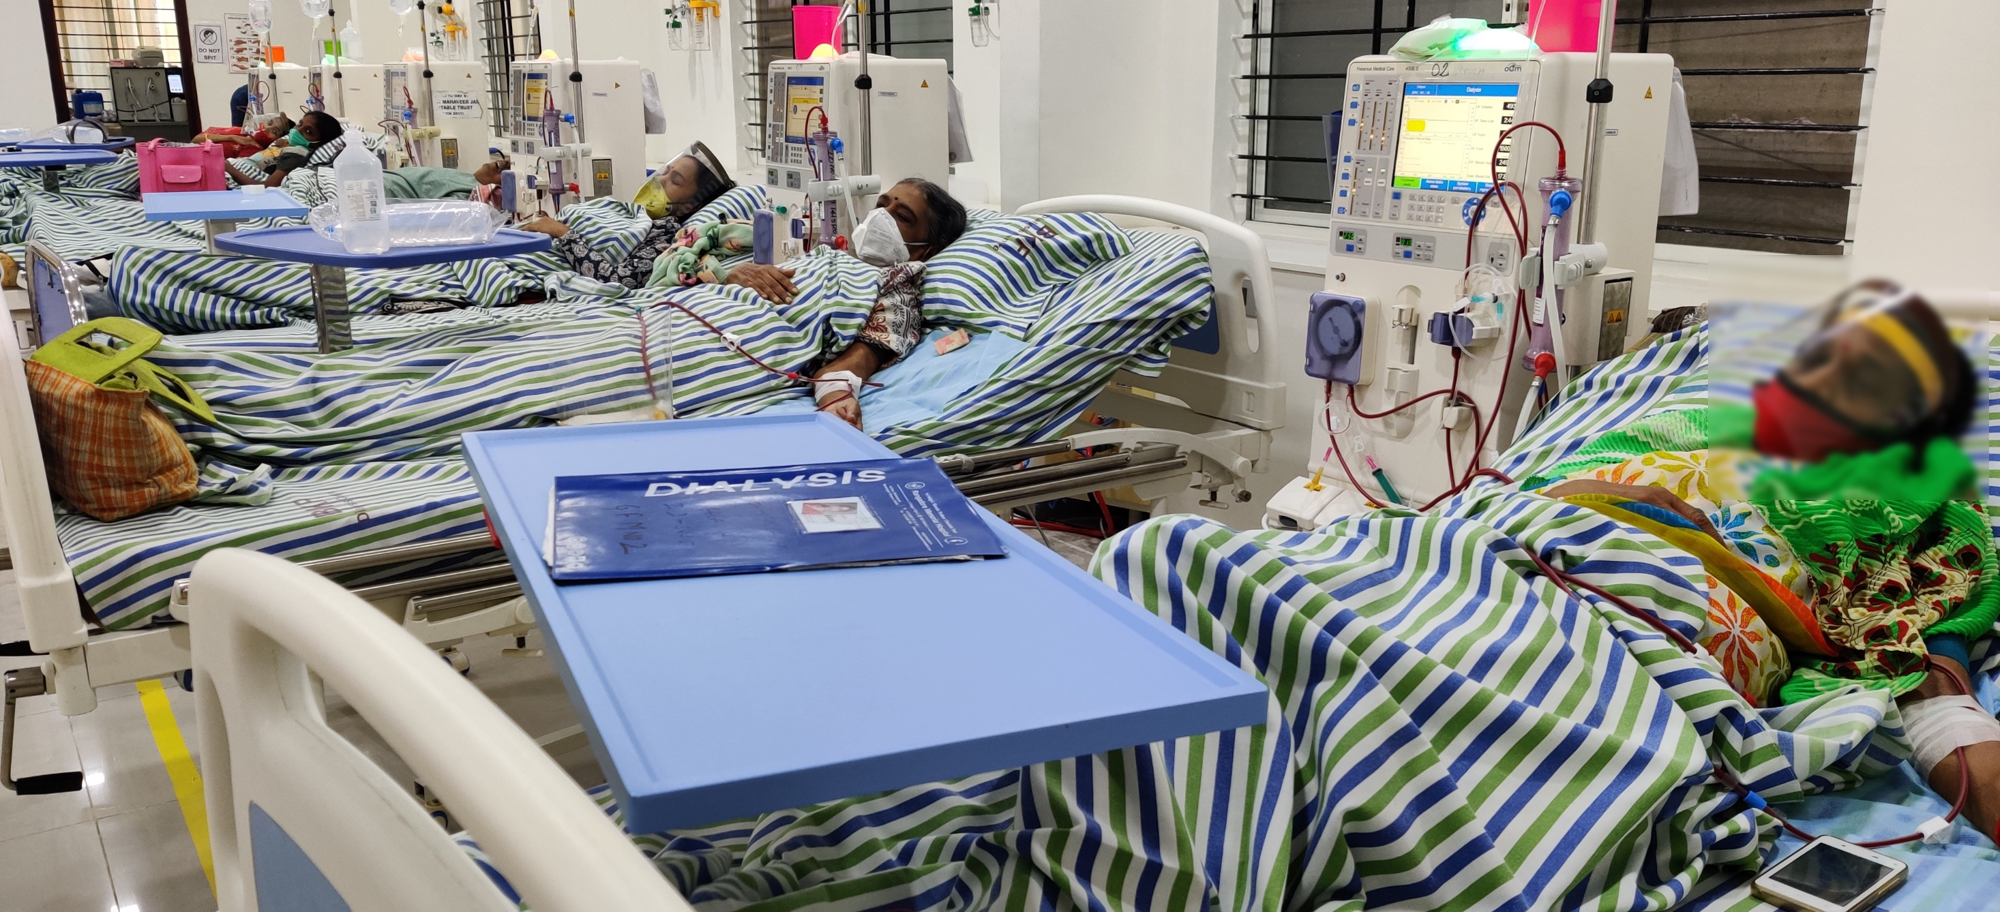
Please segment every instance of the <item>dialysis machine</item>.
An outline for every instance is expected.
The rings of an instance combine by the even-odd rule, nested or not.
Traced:
[[[803,194],[818,215],[825,206],[839,214],[825,234],[847,235],[852,229],[852,216],[842,204],[851,190],[856,206],[866,211],[882,188],[913,176],[944,185],[949,181],[949,86],[945,60],[899,59],[870,53],[866,64],[872,84],[870,103],[872,162],[863,163],[855,145],[860,135],[862,100],[854,82],[861,71],[859,54],[850,53],[827,59],[776,61],[770,65],[765,106],[765,183],[769,188]],[[830,141],[836,137],[842,142],[837,150]]]
[[[539,210],[542,198],[551,199],[550,215],[563,201],[613,196],[623,200],[634,199],[647,176],[641,65],[625,60],[583,61],[579,70],[569,60],[517,60],[510,64],[509,152],[512,158],[512,180],[502,185],[515,213],[525,215]],[[573,71],[580,71],[581,83],[571,80]]]
[[[1616,356],[1645,328],[1672,77],[1672,58],[1656,54],[1609,54],[1612,99],[1594,116],[1585,97],[1598,61],[1594,53],[1551,53],[1536,59],[1425,61],[1365,56],[1348,65],[1344,98],[1329,131],[1333,193],[1326,289],[1310,301],[1306,370],[1329,390],[1311,444],[1308,476],[1294,481],[1267,506],[1267,524],[1305,529],[1373,503],[1422,506],[1469,479],[1474,466],[1490,466],[1550,396],[1588,365]],[[1496,149],[1500,181],[1521,187],[1504,191],[1530,252],[1524,264],[1516,232],[1491,191]],[[1602,140],[1592,189],[1581,182],[1590,124],[1602,116]],[[1579,221],[1589,223],[1592,244],[1569,244]]]
[[[323,110],[323,96],[311,80],[309,68],[289,63],[278,63],[270,66],[265,73],[265,80],[269,87],[266,113],[281,111],[295,121],[305,112],[313,110]]]
[[[419,62],[402,62],[383,65],[379,96],[383,121],[397,123],[409,148],[410,164],[474,171],[487,160],[491,141],[483,103],[485,87],[484,64],[478,61],[433,61],[428,65],[432,74],[427,92],[423,75],[425,65]]]
[[[325,110],[348,125],[375,131],[379,119],[376,99],[381,98],[382,64],[343,63],[339,64],[321,64],[308,67],[306,77],[309,98],[316,92]]]

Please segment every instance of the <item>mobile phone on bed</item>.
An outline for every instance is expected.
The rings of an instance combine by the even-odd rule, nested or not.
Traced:
[[[1906,882],[1909,867],[1901,861],[1829,836],[1818,837],[1758,876],[1751,885],[1754,897],[1795,912],[1865,912]]]

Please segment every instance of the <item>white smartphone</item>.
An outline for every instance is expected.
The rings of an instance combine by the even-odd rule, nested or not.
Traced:
[[[1904,883],[1909,869],[1903,862],[1830,836],[1821,836],[1760,874],[1751,884],[1755,897],[1795,912],[1860,912],[1870,909]]]

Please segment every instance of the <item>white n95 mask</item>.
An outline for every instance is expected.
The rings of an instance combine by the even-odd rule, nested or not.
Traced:
[[[854,230],[851,237],[854,254],[862,261],[881,268],[893,267],[909,260],[908,249],[895,218],[887,209],[878,208],[871,211]]]

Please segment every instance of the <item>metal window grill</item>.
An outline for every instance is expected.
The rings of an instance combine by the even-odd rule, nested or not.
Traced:
[[[1660,219],[1660,242],[1796,253],[1839,254],[1849,242],[1858,157],[1867,130],[1864,102],[1874,70],[1867,63],[1872,30],[1882,9],[1881,0],[1752,0],[1722,5],[1698,0],[1621,0],[1616,49],[1673,54],[1685,82],[1703,184],[1699,214]]]
[[[1866,65],[1871,23],[1883,0],[1621,0],[1615,49],[1673,53],[1686,85],[1704,185],[1701,214],[1660,220],[1662,242],[1810,253],[1838,253],[1847,241],[1867,83],[1874,70]],[[1385,52],[1406,31],[1446,11],[1443,3],[1419,0],[1256,0],[1249,5],[1250,71],[1239,75],[1250,101],[1241,193],[1250,219],[1317,224],[1330,208],[1321,117],[1337,108],[1345,63],[1358,56]],[[1450,13],[1499,21],[1500,3],[1483,10],[1458,2]]]
[[[112,99],[111,62],[128,59],[141,47],[157,47],[162,53],[165,66],[178,67],[184,64],[185,18],[182,0],[40,0],[59,109],[66,118],[70,93],[87,90],[102,92],[108,107]]]
[[[740,6],[738,58],[743,118],[739,138],[752,163],[761,167],[765,126],[763,122],[764,82],[771,62],[791,58],[794,52],[790,7],[812,5],[839,6],[838,0],[744,0]],[[875,0],[869,4],[872,35],[869,52],[907,58],[935,58],[947,60],[948,72],[952,61],[952,6],[931,0],[903,0],[904,8],[897,8],[896,0]],[[859,44],[859,25],[851,21],[845,27],[850,44]]]
[[[515,60],[536,58],[542,51],[538,20],[526,2],[516,4],[516,0],[480,0],[479,10],[482,58],[487,79],[489,125],[497,136],[506,136],[511,131],[507,119],[510,103],[509,64]]]
[[[1446,12],[1499,20],[1499,0],[1450,3],[1439,0],[1254,0],[1249,5],[1249,30],[1238,37],[1249,42],[1250,69],[1238,75],[1249,97],[1245,150],[1236,157],[1244,163],[1242,191],[1231,195],[1244,201],[1250,219],[1320,224],[1331,211],[1322,116],[1338,108],[1346,64],[1356,57],[1386,52],[1406,32]]]

